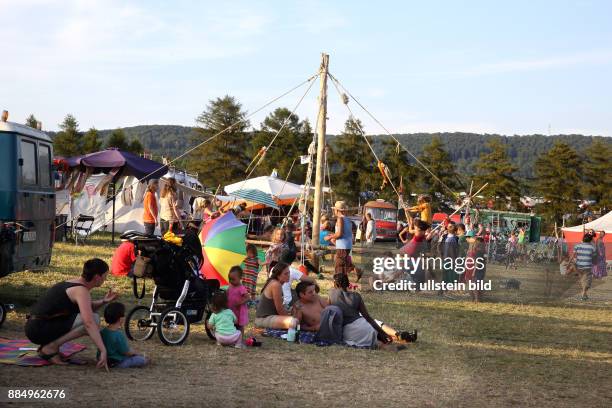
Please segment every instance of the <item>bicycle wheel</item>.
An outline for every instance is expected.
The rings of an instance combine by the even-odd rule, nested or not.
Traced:
[[[165,310],[160,317],[157,331],[160,339],[165,345],[172,346],[177,346],[183,344],[189,333],[189,322],[186,316],[181,310],[174,307],[172,307]]]
[[[126,335],[130,340],[139,341],[144,341],[150,339],[153,335],[156,329],[155,320],[152,316],[148,308],[144,306],[137,306],[130,311],[125,321],[124,326]]]
[[[208,328],[207,323],[212,313],[212,311],[208,308],[206,308],[205,311],[205,320],[204,324],[205,326],[205,330],[207,334],[210,339],[214,340],[216,339],[212,331]]]

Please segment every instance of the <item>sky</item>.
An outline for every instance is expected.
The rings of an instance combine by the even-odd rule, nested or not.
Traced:
[[[322,51],[330,55],[329,71],[392,133],[457,131],[507,134],[563,134],[612,135],[612,1],[432,1],[230,1],[0,0],[0,109],[9,109],[11,121],[22,122],[31,112],[42,122],[44,130],[56,130],[67,113],[74,114],[83,130],[93,127],[103,129],[149,124],[192,125],[211,99],[228,95],[235,97],[249,114],[318,72]],[[331,82],[328,99],[328,133],[340,133],[349,114]],[[275,107],[294,108],[307,89],[305,85],[251,117],[251,124],[256,128]],[[315,123],[319,85],[317,81],[296,110],[296,114]],[[348,104],[369,134],[385,133],[352,99]]]

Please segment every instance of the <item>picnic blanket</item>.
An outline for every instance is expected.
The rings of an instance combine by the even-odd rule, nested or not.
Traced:
[[[330,346],[336,344],[343,345],[343,346],[361,349],[371,349],[371,347],[350,346],[344,343],[337,343],[321,340],[316,338],[316,333],[309,331],[300,331],[299,339],[300,343],[307,344],[313,344],[321,347]],[[287,335],[287,330],[266,328],[262,335],[269,337],[280,338]]]
[[[12,339],[0,338],[0,363],[21,366],[43,366],[53,364],[41,358],[37,355],[37,351],[38,346],[26,339]],[[60,351],[63,357],[67,358],[85,349],[87,347],[81,344],[69,342],[61,346]],[[81,360],[69,360],[69,362],[76,364],[82,364]]]

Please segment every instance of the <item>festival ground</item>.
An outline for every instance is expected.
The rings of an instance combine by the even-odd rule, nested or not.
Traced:
[[[79,339],[89,347],[80,356],[93,362],[87,366],[25,368],[13,366],[0,366],[0,386],[65,388],[69,396],[68,406],[209,406],[358,406],[471,407],[608,406],[612,393],[608,384],[612,383],[612,281],[596,282],[587,302],[577,301],[578,287],[573,278],[565,278],[551,270],[547,276],[544,267],[521,267],[507,272],[503,266],[489,265],[488,270],[494,289],[482,304],[474,304],[463,294],[450,294],[453,299],[439,298],[435,293],[363,293],[371,315],[391,325],[407,329],[419,328],[419,341],[400,352],[367,351],[340,347],[320,347],[293,344],[263,337],[264,347],[241,350],[220,348],[208,339],[201,324],[194,325],[187,343],[180,347],[164,347],[155,336],[147,342],[133,344],[134,348],[153,358],[151,368],[102,372],[93,366],[94,350],[88,338]],[[107,236],[97,234],[86,247],[63,243],[56,244],[51,269],[45,273],[18,272],[2,279],[0,299],[20,305],[16,313],[10,313],[0,332],[1,337],[24,338],[23,326],[26,309],[42,291],[61,279],[79,274],[84,260],[96,256],[110,261],[113,249]],[[110,278],[105,286],[112,285],[122,294],[121,300],[130,306],[134,303],[129,280]],[[366,264],[369,256],[382,254],[392,244],[377,244],[368,257],[356,248],[355,261]],[[522,282],[520,291],[500,289],[500,281],[510,277]],[[320,283],[324,293],[332,286],[327,273]],[[101,289],[94,291],[94,297],[104,294]]]

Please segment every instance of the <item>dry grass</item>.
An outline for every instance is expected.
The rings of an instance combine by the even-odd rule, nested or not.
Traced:
[[[163,347],[157,338],[132,346],[155,359],[152,367],[140,370],[115,370],[109,374],[88,366],[29,368],[6,366],[0,368],[0,386],[38,386],[66,388],[71,396],[70,405],[162,406],[355,406],[475,407],[609,406],[612,395],[612,344],[612,298],[605,287],[612,282],[601,283],[591,302],[581,303],[574,300],[577,289],[574,281],[551,275],[547,281],[543,268],[522,268],[518,271],[509,271],[493,266],[487,271],[496,286],[501,277],[514,276],[524,282],[520,292],[497,290],[490,294],[487,303],[473,304],[464,295],[456,294],[454,300],[440,299],[432,294],[384,293],[363,293],[371,314],[393,326],[420,331],[419,342],[400,352],[367,351],[340,347],[319,348],[307,345],[295,345],[265,337],[262,349],[235,350],[218,347],[207,339],[201,324],[194,325],[186,345],[175,348]],[[7,337],[24,338],[22,328],[27,308],[45,288],[61,279],[78,274],[83,261],[89,257],[98,256],[110,261],[112,250],[107,236],[100,236],[83,248],[61,243],[56,246],[52,268],[42,273],[22,272],[0,279],[0,299],[20,305],[17,313],[10,314],[0,334]],[[134,304],[129,280],[110,278],[109,283],[120,291],[124,302]],[[91,347],[81,355],[92,359],[95,353]],[[322,282],[323,292],[330,287],[328,279]],[[357,260],[367,263],[367,259],[356,256]]]

